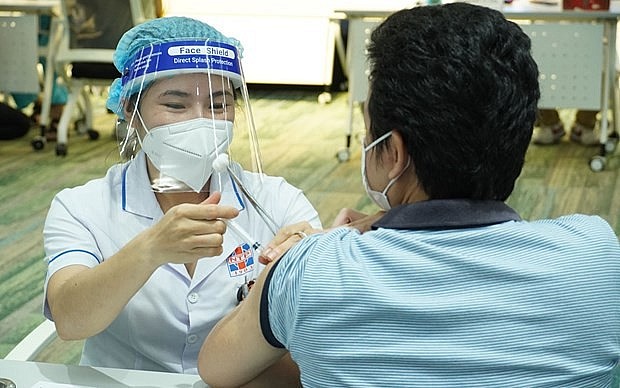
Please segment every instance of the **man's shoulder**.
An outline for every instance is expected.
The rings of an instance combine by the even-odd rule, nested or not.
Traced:
[[[614,237],[617,242],[617,237],[611,225],[604,219],[600,216],[596,215],[577,214],[564,215],[556,218],[535,220],[530,223],[545,228],[554,229],[575,237],[598,238],[604,238]]]

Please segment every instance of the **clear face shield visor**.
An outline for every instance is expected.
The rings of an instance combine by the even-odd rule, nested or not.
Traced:
[[[241,174],[242,170],[255,172],[262,177],[262,164],[245,81],[236,47],[225,43],[207,40],[189,39],[181,41],[169,42],[147,46],[140,51],[128,62],[121,80],[122,89],[120,103],[124,118],[116,124],[121,158],[133,158],[141,148],[146,155],[151,186],[155,192],[205,192],[235,190],[230,183],[231,173]]]

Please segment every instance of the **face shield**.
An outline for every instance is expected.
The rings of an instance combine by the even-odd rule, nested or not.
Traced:
[[[152,190],[159,192],[197,192],[224,191],[228,185],[223,181],[228,179],[228,168],[263,173],[257,138],[238,52],[236,46],[211,40],[186,39],[182,40],[148,45],[136,53],[127,63],[121,78],[120,108],[115,111],[123,113],[117,127],[121,157],[134,157],[141,147],[147,157]]]

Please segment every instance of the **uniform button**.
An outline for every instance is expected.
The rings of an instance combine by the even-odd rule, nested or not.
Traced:
[[[199,297],[197,293],[190,293],[187,298],[189,302],[193,304],[197,302],[199,299]]]
[[[196,342],[198,338],[198,336],[193,334],[187,337],[187,342],[190,344],[192,344]]]

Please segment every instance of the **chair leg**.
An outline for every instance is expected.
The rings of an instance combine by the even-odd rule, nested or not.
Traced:
[[[85,88],[81,88],[82,100],[84,104],[84,111],[85,127],[80,129],[81,134],[93,128],[93,114],[92,103],[90,97],[90,92]]]
[[[613,106],[612,113],[613,127],[611,132],[617,135],[620,133],[620,123],[618,123],[620,116],[620,71],[617,70],[614,76],[613,89]]]
[[[57,144],[67,144],[68,140],[68,131],[69,125],[71,118],[74,113],[82,87],[77,85],[73,85],[71,92],[69,96],[58,125],[57,132]]]

